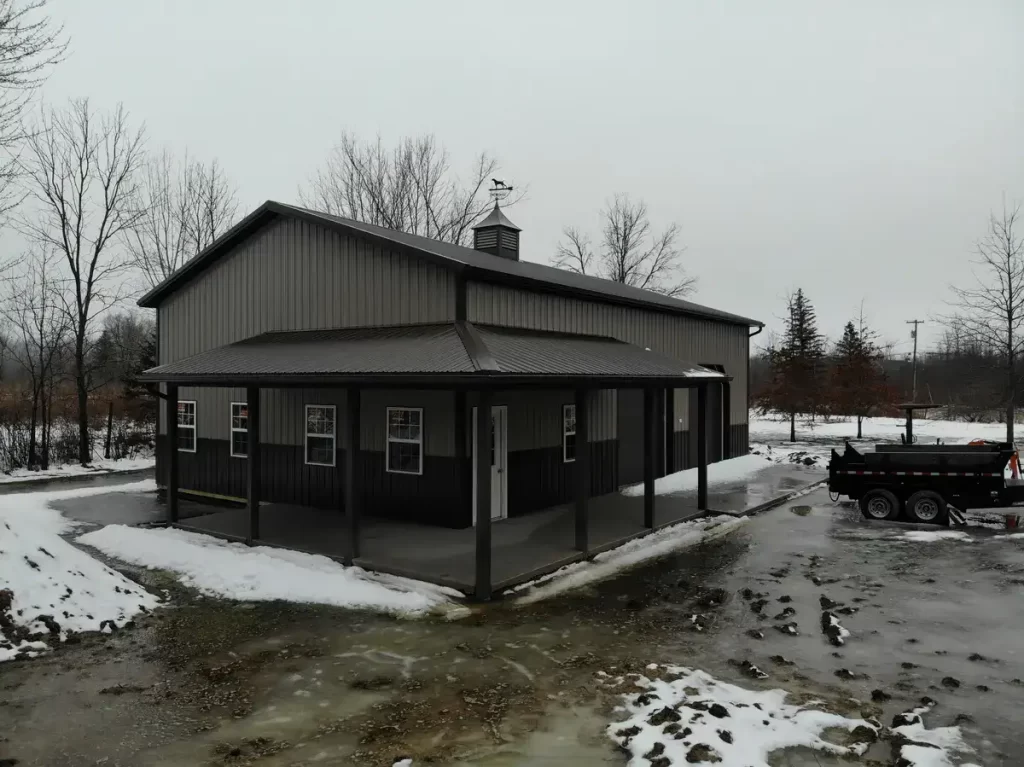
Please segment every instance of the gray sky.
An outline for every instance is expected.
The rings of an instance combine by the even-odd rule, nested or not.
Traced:
[[[239,186],[246,211],[269,197],[290,202],[343,129],[387,139],[432,131],[464,167],[482,149],[498,156],[508,182],[529,187],[529,198],[509,212],[523,231],[523,258],[548,262],[564,224],[597,228],[597,210],[617,190],[647,199],[655,225],[680,221],[689,269],[701,278],[695,301],[778,324],[785,293],[801,285],[817,307],[823,330],[835,336],[863,299],[871,321],[908,350],[905,320],[941,312],[949,282],[968,280],[970,250],[1003,198],[1024,199],[1024,2],[940,0],[855,2],[732,0],[725,2],[533,2],[261,0],[53,0],[52,11],[72,36],[71,57],[57,69],[42,93],[49,102],[87,95],[104,108],[122,100],[135,119],[146,122],[150,148],[169,147],[221,162]]]

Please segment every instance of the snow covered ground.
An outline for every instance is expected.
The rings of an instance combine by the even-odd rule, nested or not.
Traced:
[[[268,601],[277,600],[369,609],[400,615],[417,615],[437,611],[453,618],[466,610],[452,601],[462,595],[453,590],[417,581],[369,572],[357,567],[346,567],[326,557],[271,547],[250,547],[200,534],[174,529],[147,529],[118,525],[111,525],[78,537],[77,542],[94,548],[112,557],[144,567],[172,571],[186,585],[207,595],[246,601]]]
[[[74,529],[74,524],[47,505],[52,501],[111,492],[145,492],[155,490],[155,483],[147,481],[122,486],[0,496],[0,661],[40,654],[49,648],[47,641],[65,641],[71,633],[115,630],[139,613],[154,609],[160,601],[138,585],[64,540],[61,535]]]
[[[708,482],[710,486],[745,480],[762,470],[771,466],[774,462],[758,455],[747,455],[711,464],[708,467]],[[655,495],[683,493],[697,490],[697,469],[693,468],[655,479]],[[642,496],[644,491],[643,484],[639,483],[623,489],[621,494],[634,497]]]
[[[849,718],[826,710],[822,701],[811,701],[801,705],[786,703],[787,693],[782,689],[754,690],[720,681],[704,671],[673,665],[649,664],[647,674],[616,677],[598,671],[600,682],[606,689],[623,690],[617,712],[625,718],[608,725],[608,737],[630,755],[629,767],[708,765],[723,767],[770,767],[769,756],[784,749],[801,747],[857,763],[878,738],[890,739],[898,746],[904,767],[972,767],[961,760],[961,755],[972,751],[957,727],[926,728],[922,715],[930,709],[926,706],[897,716],[890,731],[875,720]],[[841,744],[833,735],[838,730],[849,734]]]
[[[8,473],[0,473],[0,484],[33,480],[43,480],[93,475],[104,473],[119,472],[148,469],[155,465],[155,459],[152,455],[148,457],[108,460],[98,459],[90,466],[84,467],[77,463],[56,467],[43,471],[30,471],[26,469],[16,469]]]
[[[591,560],[568,565],[552,573],[516,587],[513,591],[522,595],[515,602],[519,605],[531,604],[612,576],[625,570],[688,547],[726,535],[745,523],[747,518],[717,515],[669,526],[649,535],[636,539],[616,548],[597,555]]]

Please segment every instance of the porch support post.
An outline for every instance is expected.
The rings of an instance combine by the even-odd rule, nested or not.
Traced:
[[[249,515],[249,522],[246,543],[251,546],[260,538],[260,522],[259,509],[261,497],[261,473],[262,468],[260,442],[260,387],[247,387],[246,401],[247,415],[247,496]]]
[[[588,391],[581,388],[575,391],[575,459],[574,463],[575,483],[575,548],[586,554],[589,548],[588,535],[588,499],[590,492],[590,459],[589,426]]]
[[[698,482],[698,510],[706,510],[708,505],[707,449],[707,383],[700,383],[697,388],[697,460]]]
[[[492,593],[491,509],[491,476],[492,466],[490,456],[492,433],[492,392],[486,388],[478,391],[476,431],[476,506],[475,523],[476,529],[475,598],[480,601],[490,600]]]
[[[167,384],[167,426],[166,431],[167,467],[167,522],[172,525],[178,523],[178,493],[179,473],[178,422],[177,416],[179,397],[179,390],[177,384]]]
[[[643,392],[644,444],[643,476],[644,488],[644,526],[652,530],[655,526],[655,495],[654,491],[655,479],[655,463],[657,452],[657,445],[658,429],[655,421],[656,409],[655,397],[657,390],[651,387],[645,387]]]
[[[723,431],[722,436],[722,460],[733,457],[733,449],[731,437],[731,384],[728,380],[724,380],[721,385],[722,387],[722,427]]]
[[[347,436],[344,455],[342,484],[343,488],[343,502],[348,531],[345,564],[351,565],[360,555],[360,517],[358,479],[358,465],[360,446],[361,389],[353,386],[348,388],[346,394],[346,416],[345,425]]]

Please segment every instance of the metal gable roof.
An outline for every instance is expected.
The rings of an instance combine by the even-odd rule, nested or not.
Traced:
[[[142,297],[139,306],[156,307],[162,299],[187,282],[225,253],[238,241],[274,216],[288,216],[315,223],[423,258],[481,281],[502,282],[526,288],[692,316],[747,326],[763,326],[762,322],[593,276],[578,274],[544,264],[503,258],[469,248],[282,203],[268,201],[226,233],[208,248]]]
[[[226,384],[256,380],[286,383],[290,380],[341,379],[356,381],[361,377],[406,377],[480,380],[484,377],[542,380],[548,378],[639,380],[724,379],[723,374],[610,338],[481,326],[462,321],[456,323],[315,331],[270,332],[145,371],[141,381],[181,383],[210,382]]]

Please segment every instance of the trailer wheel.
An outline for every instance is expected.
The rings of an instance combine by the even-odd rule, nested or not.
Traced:
[[[915,493],[908,498],[906,505],[906,514],[909,521],[921,523],[944,524],[947,517],[947,505],[941,495],[933,491],[923,490]]]
[[[864,516],[869,519],[876,520],[895,520],[899,517],[900,509],[900,503],[893,493],[885,489],[877,488],[866,492],[860,499],[860,507]]]

